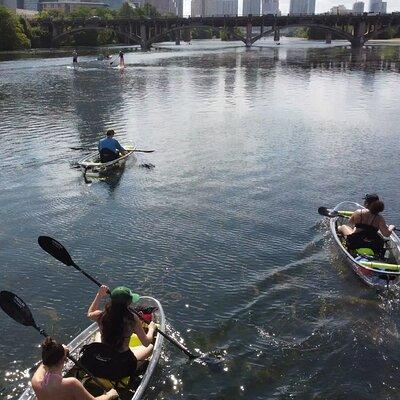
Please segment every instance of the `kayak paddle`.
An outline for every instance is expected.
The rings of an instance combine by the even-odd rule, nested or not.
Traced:
[[[321,215],[326,217],[331,218],[339,216],[340,215],[336,212],[328,209],[328,208],[322,206],[318,208],[318,213]]]
[[[101,283],[87,273],[78,266],[72,259],[68,252],[59,242],[52,238],[47,236],[39,236],[38,241],[39,244],[42,249],[67,266],[71,266],[76,269],[88,278],[99,287],[101,287]],[[156,327],[156,331],[182,351],[191,359],[199,358],[201,356],[192,353],[181,344],[178,341]],[[146,322],[140,314],[135,310],[131,308],[130,310],[143,321]]]
[[[23,300],[19,297],[13,293],[8,291],[0,291],[0,306],[6,314],[17,322],[23,325],[32,327],[38,331],[43,337],[48,337],[48,334],[41,328],[37,325],[29,308]],[[65,355],[77,366],[88,374],[94,382],[106,391],[109,390],[95,377],[77,360],[69,354]]]
[[[114,62],[117,61],[118,57],[119,59],[119,54],[111,63],[110,61],[110,66],[113,65]]]
[[[70,149],[75,150],[81,150],[94,151],[98,150],[98,148],[92,147],[70,147]],[[156,150],[151,150],[133,149],[131,150],[127,149],[127,151],[138,152],[147,153],[151,153],[155,151]]]

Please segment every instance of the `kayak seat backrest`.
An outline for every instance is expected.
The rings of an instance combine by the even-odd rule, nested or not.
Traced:
[[[114,381],[118,381],[125,377],[133,377],[135,374],[137,363],[132,352],[132,357],[126,357],[126,353],[120,353],[114,350],[108,345],[98,342],[94,342],[82,347],[80,361],[82,365],[96,377],[109,379]]]
[[[100,161],[103,163],[109,162],[114,160],[118,158],[118,155],[110,149],[104,148],[99,151],[100,155]]]
[[[358,248],[357,250],[356,248],[356,253],[361,256],[374,256],[374,251],[372,249],[368,248]]]

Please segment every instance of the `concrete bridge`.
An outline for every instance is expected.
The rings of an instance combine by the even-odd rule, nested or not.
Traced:
[[[66,36],[83,31],[111,29],[127,39],[129,43],[139,44],[144,51],[149,50],[153,44],[164,41],[171,36],[175,38],[176,45],[180,43],[181,33],[186,30],[200,29],[227,30],[232,37],[243,42],[246,47],[250,47],[257,41],[267,35],[274,34],[274,39],[279,40],[280,30],[290,27],[310,27],[317,28],[326,32],[326,40],[329,44],[333,34],[350,42],[353,48],[361,47],[369,40],[391,27],[400,27],[400,13],[384,14],[369,14],[365,13],[361,15],[301,15],[279,16],[270,14],[261,16],[232,17],[228,16],[184,18],[180,17],[134,18],[105,20],[98,17],[92,17],[87,19],[61,20],[57,21],[43,20],[37,23],[48,29],[54,47]],[[238,27],[243,29],[243,35],[236,32]],[[258,27],[257,34],[253,34],[253,27]]]

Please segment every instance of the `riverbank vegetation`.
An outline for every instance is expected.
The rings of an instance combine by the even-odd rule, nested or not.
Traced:
[[[51,45],[51,38],[47,29],[40,25],[36,25],[34,19],[30,22],[10,9],[0,6],[0,51],[4,51],[34,48],[49,48]],[[128,3],[124,3],[122,7],[117,11],[104,8],[98,8],[92,9],[85,7],[81,7],[71,13],[67,13],[56,10],[43,11],[36,17],[36,21],[50,20],[55,22],[72,20],[78,18],[86,18],[97,17],[103,19],[114,19],[120,17],[126,18],[141,17],[155,17],[160,15],[152,5],[148,4],[133,9]],[[126,43],[126,38],[121,37],[113,30],[107,29],[100,31],[85,31],[66,36],[59,44],[66,46],[93,46],[122,43]]]

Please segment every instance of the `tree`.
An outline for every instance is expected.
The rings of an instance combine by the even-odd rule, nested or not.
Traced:
[[[29,48],[31,44],[29,39],[25,34],[22,26],[16,14],[10,11],[6,8],[0,5],[0,50],[11,50]]]

